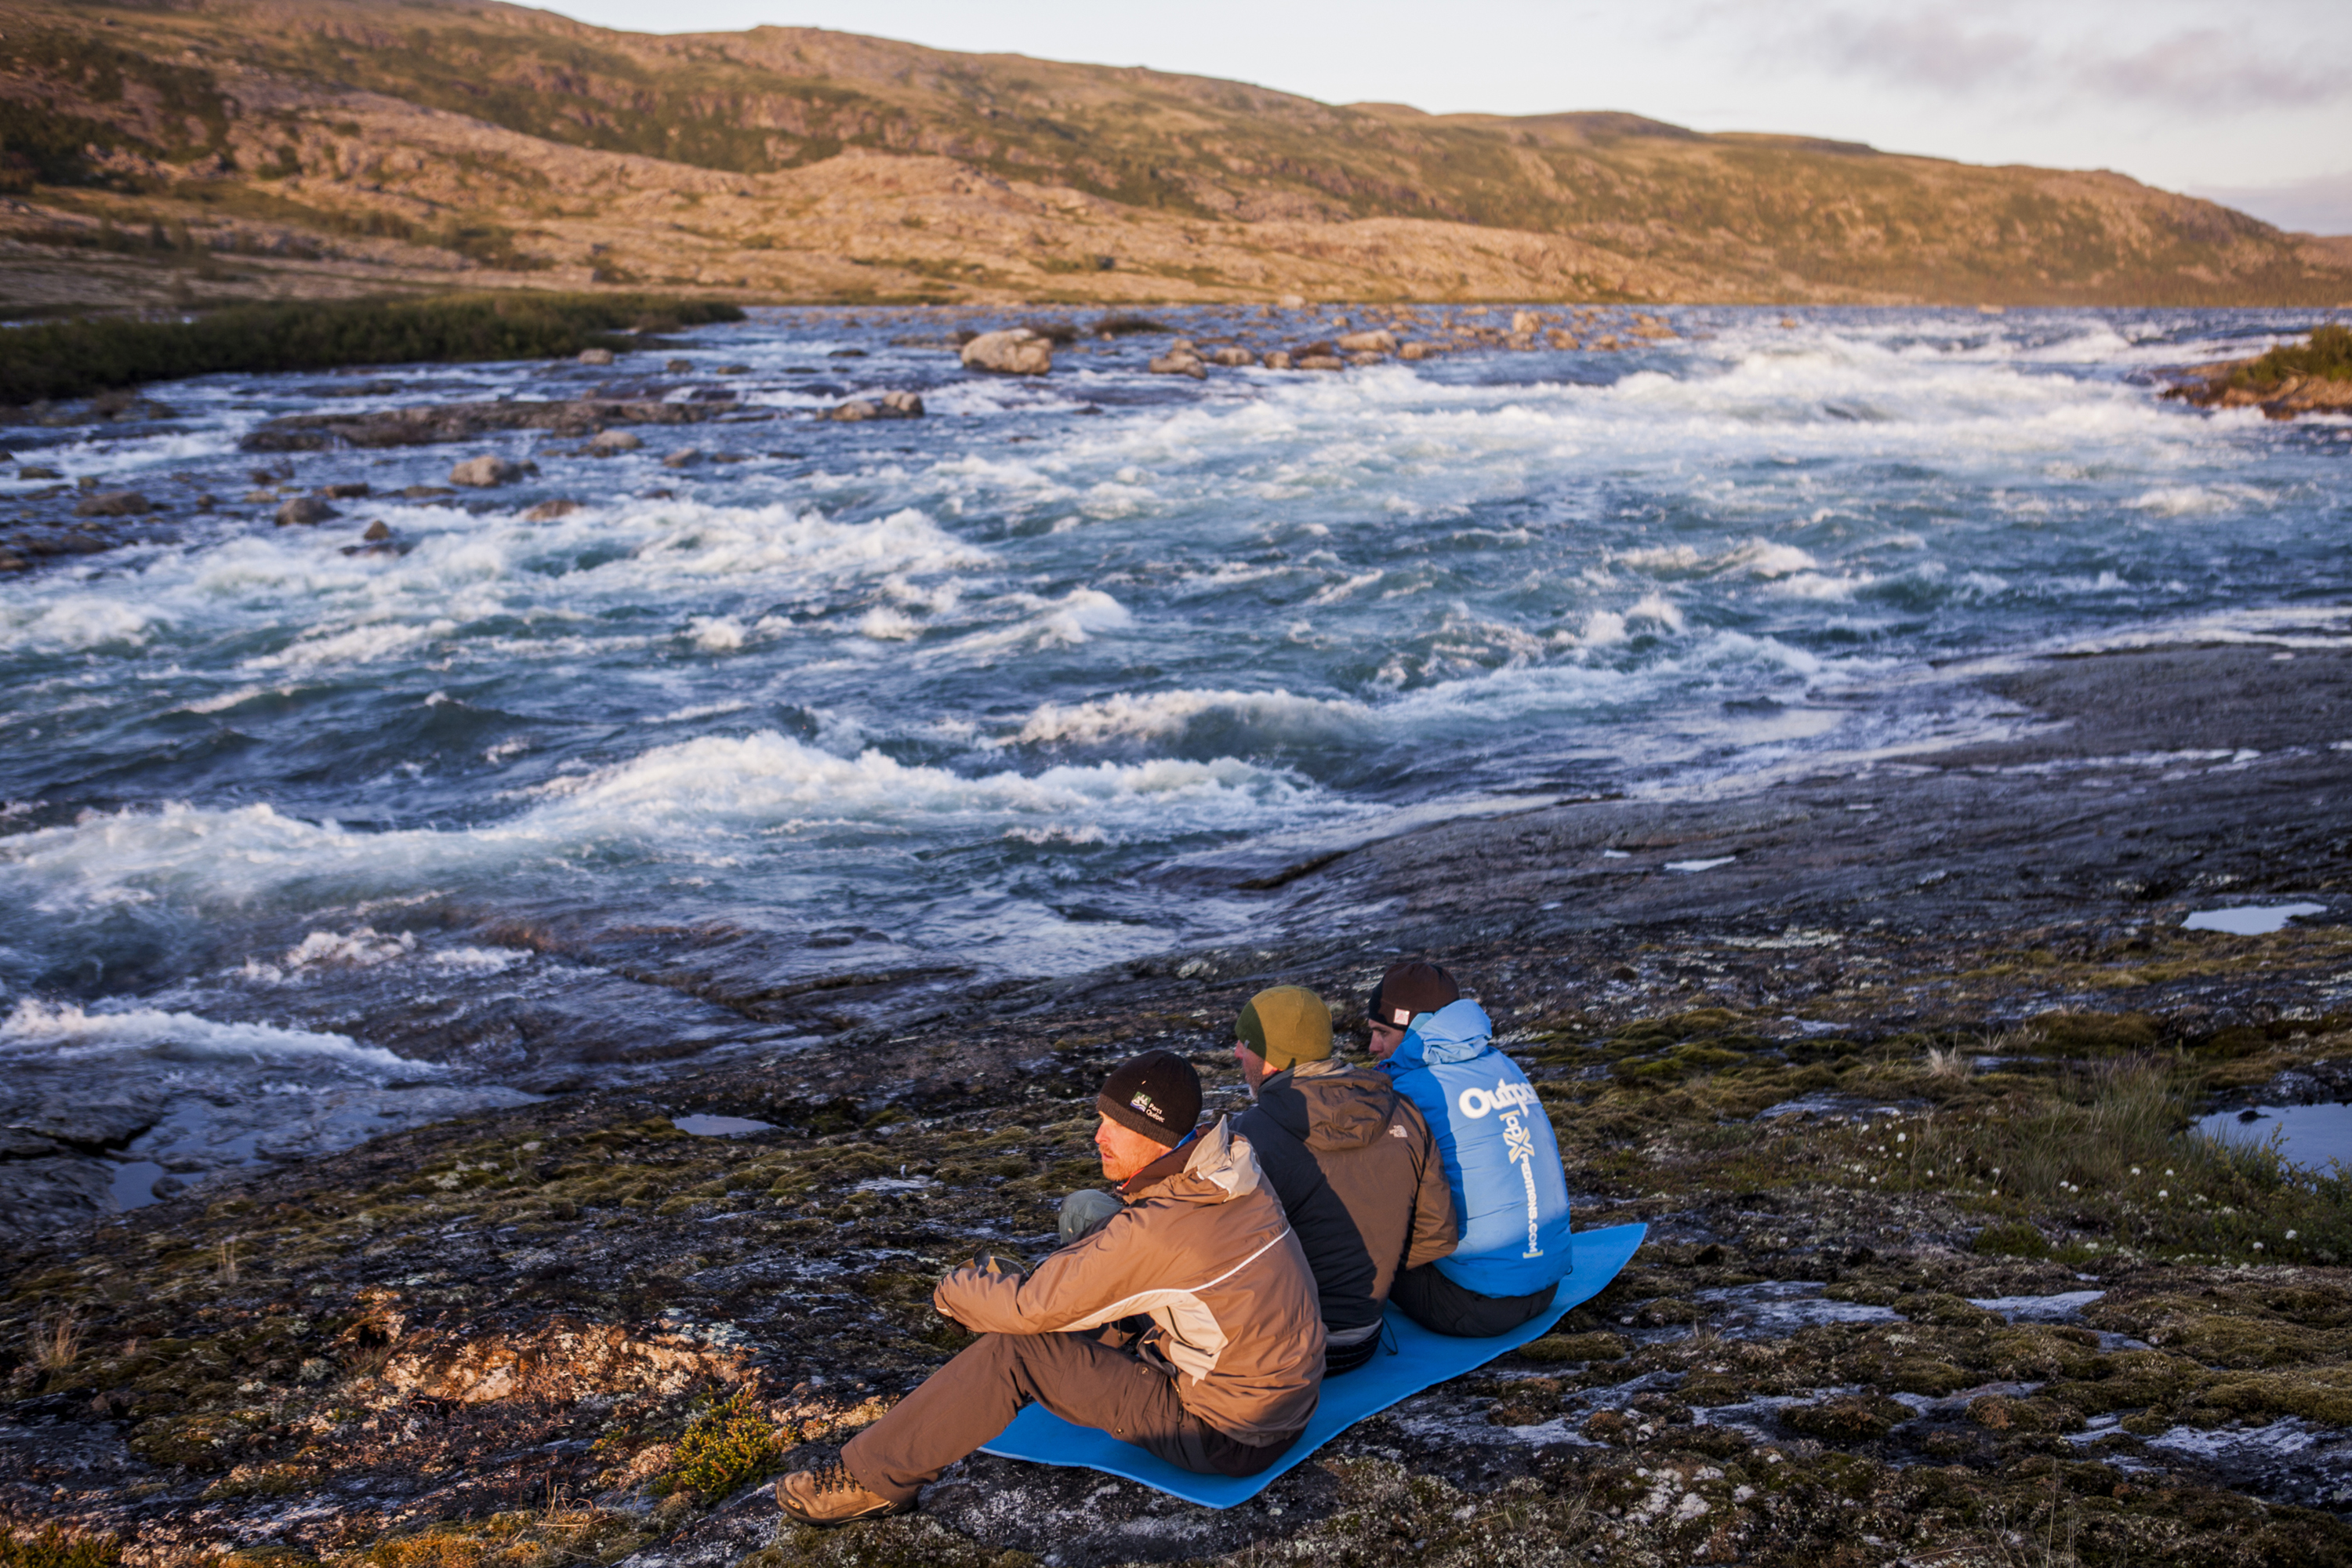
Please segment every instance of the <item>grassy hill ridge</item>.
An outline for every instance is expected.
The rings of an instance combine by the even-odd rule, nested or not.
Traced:
[[[699,284],[786,299],[1217,299],[1293,291],[1320,296],[2332,305],[2352,299],[2347,248],[2106,173],[1979,167],[1797,136],[1702,134],[1623,112],[1433,116],[1396,104],[1331,105],[1246,84],[1150,70],[945,51],[806,27],[663,37],[621,33],[490,0],[164,0],[109,5],[0,0],[0,174],[40,210],[0,226],[52,247],[79,227],[142,226],[208,252],[258,248],[384,272],[562,273],[566,286]]]

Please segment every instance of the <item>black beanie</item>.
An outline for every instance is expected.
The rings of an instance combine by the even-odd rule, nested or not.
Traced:
[[[1392,1027],[1405,1027],[1415,1016],[1434,1012],[1460,998],[1461,993],[1454,978],[1445,969],[1422,961],[1408,961],[1391,964],[1371,992],[1366,1009],[1369,1021]]]
[[[1096,1100],[1100,1112],[1128,1128],[1173,1149],[1195,1129],[1202,1105],[1199,1073],[1186,1058],[1165,1049],[1154,1049],[1129,1058],[1111,1071]]]

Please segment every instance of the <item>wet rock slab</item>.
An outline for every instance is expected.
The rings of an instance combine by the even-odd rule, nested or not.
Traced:
[[[242,449],[252,452],[323,451],[338,447],[384,448],[461,442],[519,430],[544,431],[566,438],[584,438],[616,426],[689,425],[724,417],[733,420],[763,416],[740,412],[729,403],[587,398],[451,404],[372,411],[343,411],[283,416],[259,426],[240,440]]]

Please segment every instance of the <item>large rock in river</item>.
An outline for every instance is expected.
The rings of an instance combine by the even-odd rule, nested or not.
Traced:
[[[1001,374],[1044,374],[1052,370],[1052,342],[1027,328],[1013,328],[981,334],[963,345],[960,354],[966,368]]]
[[[525,465],[494,455],[484,455],[456,464],[448,477],[451,484],[478,488],[488,488],[504,485],[522,478],[527,471]]]

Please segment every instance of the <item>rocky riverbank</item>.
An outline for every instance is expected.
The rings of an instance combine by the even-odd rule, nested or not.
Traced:
[[[1811,773],[1711,803],[1592,802],[1184,870],[1267,900],[1265,942],[931,1002],[791,1054],[431,1125],[229,1188],[160,1204],[13,1257],[1,1312],[0,1516],[24,1540],[54,1524],[127,1563],[542,1563],[1316,1562],[2332,1563],[2352,1549],[2352,1215],[2344,1184],[2183,1132],[2189,1112],[2238,1095],[2325,1097],[2352,1055],[2344,885],[2352,850],[2352,660],[2309,628],[2252,646],[2154,649],[1986,668],[1963,684],[2013,716],[2006,741]],[[1622,1278],[1541,1342],[1360,1426],[1244,1508],[1216,1515],[1100,1477],[976,1458],[950,1472],[913,1515],[824,1535],[782,1527],[760,1479],[832,1447],[961,1342],[928,1308],[931,1281],[980,1246],[1045,1247],[1058,1196],[1091,1181],[1088,1101],[1106,1064],[1150,1044],[1185,1049],[1232,1101],[1224,1025],[1243,997],[1276,978],[1313,983],[1350,1004],[1400,947],[1443,952],[1493,1010],[1553,1113],[1583,1226],[1648,1221],[1654,1240]],[[2187,909],[2290,892],[2330,911],[2268,935],[2182,930]],[[698,1113],[768,1123],[730,1137],[680,1131]]]
[[[2257,356],[2195,366],[2166,390],[2165,396],[2205,407],[2259,407],[2270,418],[2289,419],[2299,414],[2339,414],[2352,411],[2352,330],[2336,322],[2318,326],[2305,343],[2284,345]]]

